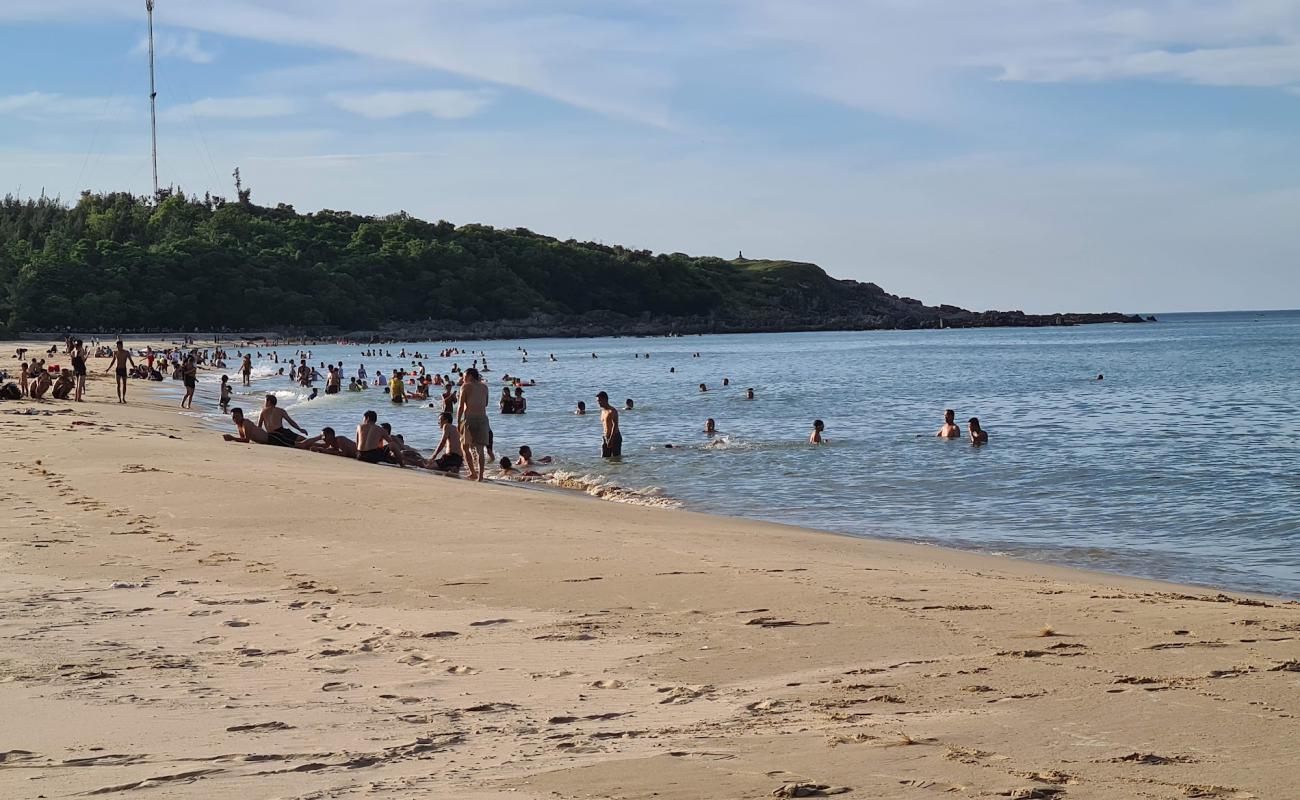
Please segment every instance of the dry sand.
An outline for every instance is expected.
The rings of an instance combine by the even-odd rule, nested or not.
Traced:
[[[277,448],[226,444],[132,382],[133,405],[113,404],[111,379],[95,379],[88,404],[0,402],[0,797],[299,798],[760,798],[810,783],[848,797],[1295,798],[1300,680],[1300,606],[897,543],[866,541],[781,526],[460,481]],[[18,417],[27,408],[69,413]]]

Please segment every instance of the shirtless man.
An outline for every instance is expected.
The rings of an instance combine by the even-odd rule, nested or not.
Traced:
[[[251,354],[245,354],[241,366],[241,373],[243,386],[250,386],[251,384],[250,378],[252,366],[251,363]]]
[[[463,448],[469,468],[469,480],[483,482],[486,467],[485,450],[490,449],[492,432],[487,414],[489,392],[477,369],[471,367],[464,371],[458,411],[459,421],[458,427],[462,437]]]
[[[824,422],[819,419],[813,421],[813,430],[809,438],[809,443],[820,445],[825,443],[825,440],[823,436],[824,430]]]
[[[324,427],[320,435],[304,439],[298,443],[297,447],[315,452],[341,456],[347,458],[357,458],[357,446],[352,440],[346,437],[337,436],[332,427]]]
[[[119,403],[126,403],[128,363],[132,369],[135,365],[129,352],[123,346],[123,342],[119,339],[116,343],[116,348],[110,357],[110,364],[104,371],[115,370],[117,395]]]
[[[400,455],[400,450],[396,450],[394,442],[387,431],[377,423],[377,414],[372,409],[363,414],[363,422],[356,428],[356,458],[367,463],[393,463],[403,467]]]
[[[285,427],[286,423],[293,428],[301,432],[305,436],[308,431],[295,421],[283,410],[278,408],[276,395],[268,394],[265,400],[265,405],[259,417],[258,424],[267,434],[269,443],[281,446],[292,447],[297,445],[300,438]]]
[[[458,473],[464,462],[460,435],[453,424],[452,414],[448,412],[440,413],[439,422],[442,436],[435,450],[425,464],[425,468],[451,473]]]
[[[621,457],[622,436],[619,426],[619,418],[618,411],[609,404],[609,398],[607,392],[601,391],[596,395],[597,403],[601,410],[601,419],[603,435],[602,450],[602,457],[607,458]]]
[[[228,442],[269,444],[269,438],[266,432],[246,418],[241,408],[237,407],[231,410],[231,418],[239,436],[224,434],[223,439]]]
[[[955,424],[955,412],[951,409],[947,409],[944,414],[944,423],[937,433],[936,437],[947,439],[953,439],[960,438],[962,434],[960,427]]]

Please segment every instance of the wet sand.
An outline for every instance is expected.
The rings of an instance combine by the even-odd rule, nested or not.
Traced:
[[[637,508],[561,493],[482,485],[278,448],[227,444],[132,380],[130,406],[114,404],[110,376],[93,379],[90,403],[0,402],[0,797],[170,797],[745,798],[818,791],[847,797],[1286,798],[1300,794],[1293,768],[1300,690],[1300,605],[1291,603],[672,510]]]

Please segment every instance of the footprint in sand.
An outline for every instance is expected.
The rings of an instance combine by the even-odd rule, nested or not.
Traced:
[[[446,669],[446,673],[454,675],[471,675],[478,674],[479,671],[470,667],[458,665],[456,665]]]
[[[623,688],[625,684],[621,681],[614,679],[604,679],[596,681],[591,684],[592,687],[602,689],[616,689]]]
[[[471,622],[469,626],[476,627],[491,626],[513,622],[513,620],[504,618],[500,618],[498,619],[493,619]]]
[[[423,664],[431,660],[430,657],[420,653],[412,653],[402,658],[398,659],[398,663],[413,666]]]
[[[328,692],[334,692],[343,691],[351,689],[359,688],[359,684],[340,682],[327,682],[320,687],[321,691]]]
[[[248,620],[240,618],[235,618],[224,622],[223,625],[230,627],[249,627],[252,623]]]
[[[263,732],[289,730],[294,729],[294,726],[278,721],[266,722],[231,726],[226,728],[226,732]]]

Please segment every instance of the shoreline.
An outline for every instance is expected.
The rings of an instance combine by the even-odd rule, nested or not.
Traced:
[[[108,379],[93,382],[91,401],[54,416],[1,415],[7,525],[0,529],[0,710],[30,722],[0,742],[0,795],[24,797],[150,790],[150,796],[637,798],[763,797],[800,784],[844,788],[844,798],[919,797],[918,787],[970,797],[1282,798],[1295,790],[1289,761],[1300,712],[1300,604],[947,549],[700,513],[595,503],[563,493],[444,481],[279,448],[231,445],[132,386],[133,405],[102,402]]]

